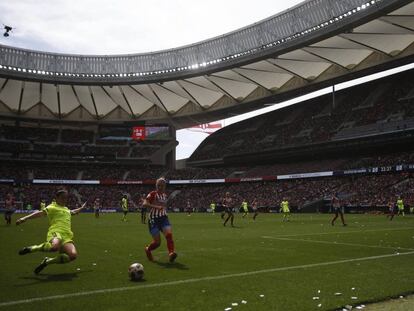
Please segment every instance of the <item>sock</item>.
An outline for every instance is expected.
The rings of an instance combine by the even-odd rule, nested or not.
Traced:
[[[53,258],[49,258],[46,262],[48,265],[51,264],[62,264],[70,262],[70,259],[68,255],[64,253],[63,253]]]
[[[175,249],[174,251],[174,244],[173,237],[171,233],[168,233],[166,236],[168,252],[170,253],[174,253]]]
[[[148,247],[149,251],[151,251],[156,249],[161,245],[155,241],[152,241],[150,245]]]
[[[50,242],[47,242],[37,245],[30,246],[31,252],[40,252],[38,251],[45,252],[49,252],[51,248],[51,244]]]

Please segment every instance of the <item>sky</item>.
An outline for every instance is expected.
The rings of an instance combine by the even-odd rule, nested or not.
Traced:
[[[226,33],[256,22],[287,9],[303,1],[301,0],[286,0],[282,1],[266,0],[245,1],[235,0],[211,0],[207,1],[187,0],[153,0],[149,1],[127,0],[16,0],[0,0],[0,23],[14,27],[11,37],[6,38],[0,35],[0,44],[51,52],[104,55],[148,52],[177,47],[193,43]],[[178,146],[177,151],[177,159],[187,158],[208,135],[180,129],[177,133]],[[257,111],[224,120],[226,125],[298,102],[330,92],[330,89],[324,89],[317,92]],[[358,81],[337,85],[338,89],[373,79],[369,77]],[[388,73],[372,77],[377,78]]]
[[[14,0],[0,0],[0,22],[16,28],[8,39],[1,37],[0,43],[25,48],[54,52],[81,54],[121,54],[147,52],[171,48],[193,43],[226,33],[256,22],[302,2],[301,0],[287,0],[283,1],[265,0],[260,0],[245,2],[238,0],[211,0],[207,1],[187,0],[152,0],[148,1],[128,0]]]

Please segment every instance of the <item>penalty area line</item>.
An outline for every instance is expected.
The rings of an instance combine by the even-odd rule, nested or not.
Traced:
[[[13,301],[0,302],[0,307],[7,307],[9,306],[26,304],[36,302],[48,301],[62,299],[77,297],[88,296],[107,293],[120,292],[143,289],[194,283],[205,281],[211,281],[218,280],[241,277],[250,276],[261,274],[293,270],[327,266],[346,263],[374,260],[402,256],[413,255],[414,251],[396,254],[389,254],[357,258],[347,259],[325,262],[292,266],[266,269],[247,272],[238,273],[223,275],[211,276],[174,281],[157,283],[145,285],[140,285],[124,287],[112,288],[78,292],[49,296],[37,297]]]

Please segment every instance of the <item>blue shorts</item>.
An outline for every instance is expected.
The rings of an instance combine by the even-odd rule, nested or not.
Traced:
[[[148,223],[149,229],[150,234],[153,236],[157,235],[165,229],[167,229],[171,227],[171,225],[167,216],[161,216],[163,217],[154,218],[150,218]]]

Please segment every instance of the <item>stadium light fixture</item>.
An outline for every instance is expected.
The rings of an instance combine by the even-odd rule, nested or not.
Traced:
[[[272,42],[267,43],[257,48],[250,49],[230,55],[225,56],[217,59],[207,60],[200,63],[196,63],[191,65],[159,70],[153,71],[129,73],[103,74],[86,73],[77,74],[73,73],[53,72],[15,67],[0,65],[0,69],[26,72],[35,74],[50,75],[89,78],[105,78],[110,77],[123,78],[127,77],[159,75],[172,72],[192,70],[198,70],[196,69],[207,67],[211,65],[241,57],[245,55],[253,54],[259,51],[291,41],[302,36],[307,35],[337,22],[341,21],[345,18],[368,8],[378,2],[383,0],[371,0],[338,16],[333,17],[329,20],[303,30],[299,32],[285,37]]]

